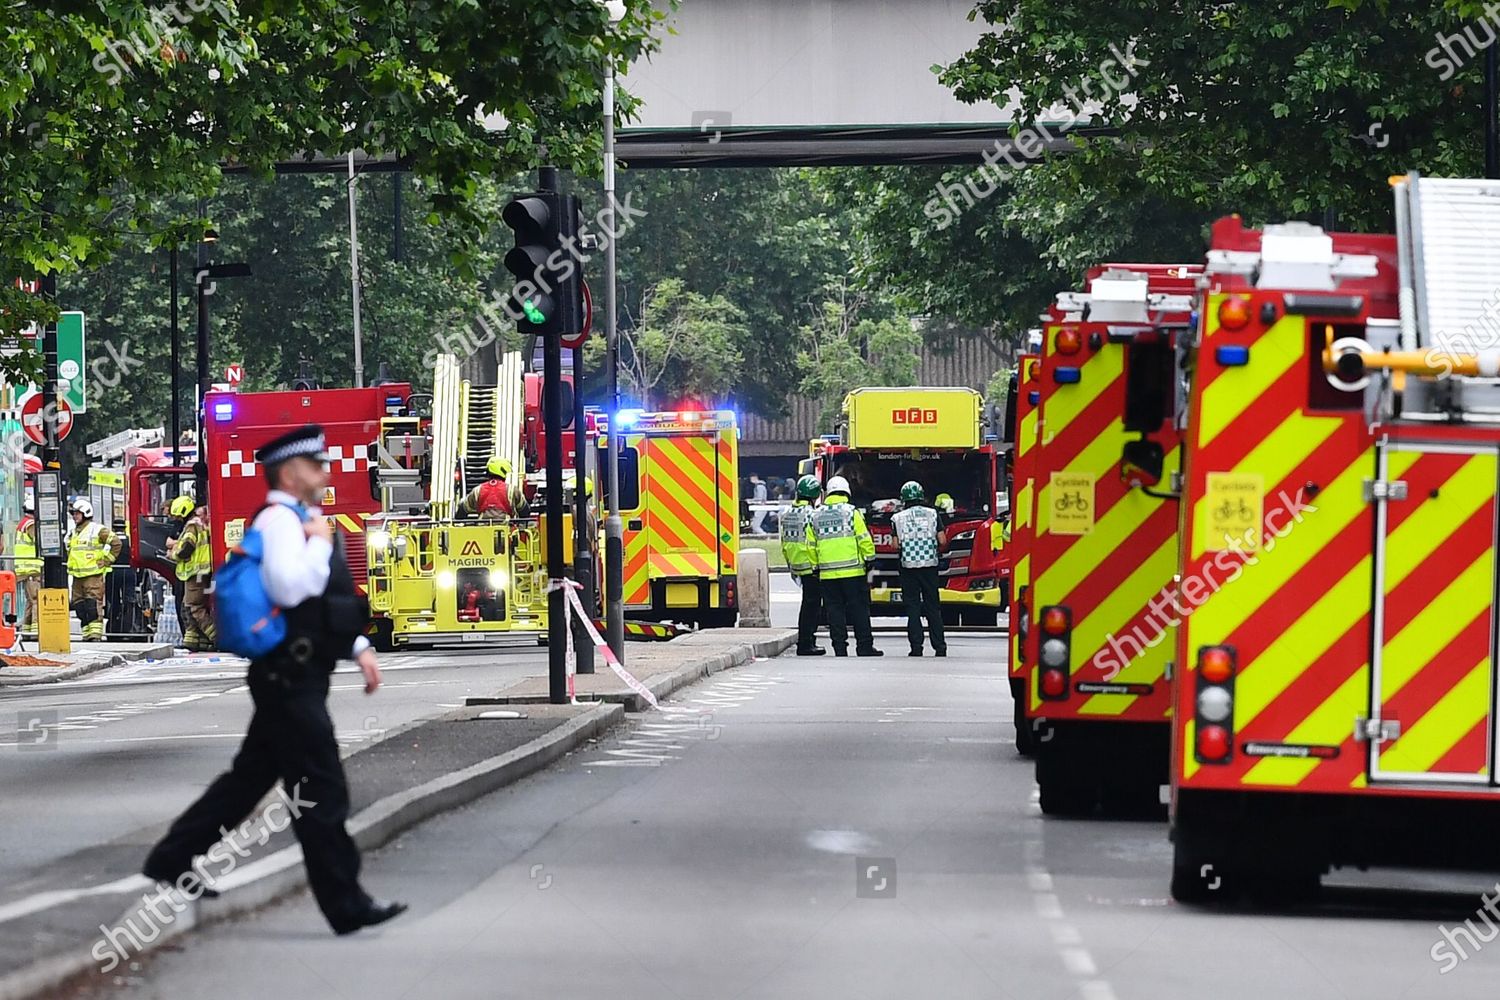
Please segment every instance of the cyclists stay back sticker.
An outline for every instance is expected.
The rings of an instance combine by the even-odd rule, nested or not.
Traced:
[[[1067,472],[1053,472],[1050,476],[1047,504],[1050,517],[1048,532],[1058,535],[1083,535],[1092,532],[1095,520],[1095,477],[1090,473]]]
[[[1203,547],[1205,551],[1223,551],[1231,548],[1252,551],[1260,548],[1264,510],[1264,478],[1256,474],[1208,472],[1205,492],[1200,508]]]

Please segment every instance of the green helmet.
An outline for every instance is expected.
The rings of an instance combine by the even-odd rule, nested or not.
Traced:
[[[900,499],[906,503],[920,503],[926,498],[922,487],[917,481],[907,481],[900,489]]]
[[[510,461],[500,456],[493,456],[488,461],[486,465],[486,470],[490,476],[502,478],[509,478],[512,470]]]
[[[799,499],[810,500],[818,498],[822,492],[822,486],[816,476],[810,474],[801,476],[796,485],[796,494]]]
[[[168,511],[172,517],[185,518],[190,516],[195,508],[195,501],[192,496],[185,494],[179,496],[172,501]]]

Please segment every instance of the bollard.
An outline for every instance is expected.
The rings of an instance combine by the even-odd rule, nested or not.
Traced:
[[[741,549],[739,555],[738,589],[739,603],[739,626],[744,627],[766,628],[771,626],[770,609],[771,605],[768,563],[766,552],[761,549]]]

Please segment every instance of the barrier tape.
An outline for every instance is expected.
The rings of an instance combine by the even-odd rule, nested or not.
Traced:
[[[582,623],[593,644],[600,652],[608,666],[627,687],[642,698],[654,709],[660,710],[661,706],[653,692],[638,679],[624,668],[598,630],[590,615],[586,612],[578,595],[581,585],[576,581],[566,578],[549,582],[549,590],[561,588],[566,596],[565,613],[568,646],[569,684],[570,698],[573,693],[573,671],[575,664],[573,648],[572,618],[575,613]]]

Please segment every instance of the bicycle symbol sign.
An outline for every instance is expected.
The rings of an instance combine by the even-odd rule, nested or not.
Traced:
[[[1212,472],[1208,474],[1202,510],[1206,515],[1204,543],[1207,551],[1219,551],[1231,547],[1231,538],[1235,546],[1252,550],[1259,547],[1264,506],[1264,484],[1260,475],[1220,472]]]
[[[1090,533],[1094,528],[1095,480],[1092,474],[1073,472],[1053,472],[1050,477],[1047,493],[1050,522],[1047,530],[1052,534],[1065,535],[1081,535]]]

